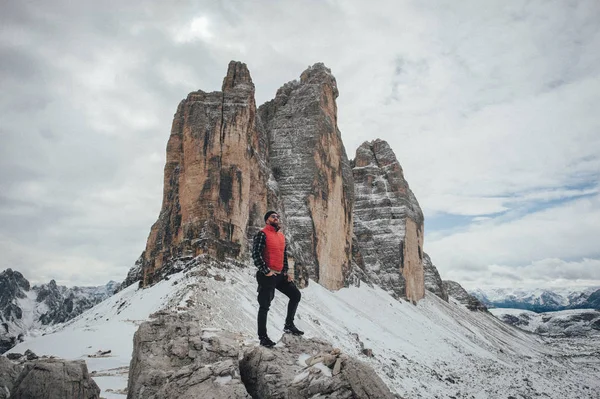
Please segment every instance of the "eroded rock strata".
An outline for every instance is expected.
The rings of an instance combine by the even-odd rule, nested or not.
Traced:
[[[329,289],[338,289],[343,286],[350,269],[352,241],[353,180],[349,163],[337,124],[337,110],[336,99],[338,95],[337,83],[330,70],[319,62],[303,72],[300,79],[287,83],[278,90],[275,99],[266,103],[259,108],[260,115],[268,134],[269,142],[269,162],[278,187],[286,219],[286,235],[290,237],[291,248],[297,267],[306,269],[308,276]]]
[[[404,177],[402,169],[388,143],[382,140],[376,140],[371,142],[365,142],[357,149],[353,167],[353,172],[355,187],[354,226],[359,252],[368,274],[376,284],[389,291],[392,295],[414,301],[424,297],[423,247],[424,223],[423,214],[415,197]]]
[[[179,105],[175,114],[167,147],[162,208],[158,220],[152,227],[143,256],[141,268],[144,286],[157,281],[156,272],[177,258],[207,253],[221,260],[227,257],[236,258],[243,256],[247,248],[248,237],[262,224],[262,218],[267,206],[267,188],[266,143],[262,126],[257,120],[254,87],[246,64],[231,61],[220,92],[207,93],[201,90],[191,93]]]

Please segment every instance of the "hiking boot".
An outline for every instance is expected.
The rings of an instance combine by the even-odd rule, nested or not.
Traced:
[[[260,343],[260,345],[265,347],[270,348],[274,347],[277,344],[271,340],[268,336],[262,336],[264,337],[259,337]]]
[[[291,333],[291,334],[299,336],[304,334],[304,332],[300,330],[292,323],[293,324],[286,324],[284,327],[284,332],[287,333]]]

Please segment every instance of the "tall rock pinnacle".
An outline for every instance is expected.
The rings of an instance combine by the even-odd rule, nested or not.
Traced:
[[[357,239],[358,249],[354,249],[361,256],[368,274],[379,286],[391,292],[394,296],[416,301],[424,297],[423,242],[423,214],[415,197],[404,178],[402,169],[388,143],[379,139],[372,142],[365,142],[357,149],[353,171],[355,186],[354,231]]]
[[[352,220],[353,188],[352,173],[337,124],[337,106],[335,100],[338,95],[337,83],[330,70],[321,63],[317,63],[302,73],[300,81],[289,82],[279,89],[274,99],[259,107],[259,113],[268,133],[270,166],[277,184],[286,220],[285,227],[296,266],[322,285],[330,289],[338,289],[344,286],[350,268],[352,245]]]
[[[262,224],[262,216],[266,210],[268,170],[266,163],[266,139],[261,124],[257,119],[253,84],[245,64],[231,61],[223,85],[223,91],[208,93],[201,91],[192,92],[179,105],[173,121],[171,133],[167,146],[167,156],[164,174],[163,204],[157,222],[152,226],[145,251],[139,261],[144,285],[152,284],[161,277],[156,274],[175,259],[207,253],[220,259],[227,257],[236,258],[246,255],[248,238],[252,231]]]

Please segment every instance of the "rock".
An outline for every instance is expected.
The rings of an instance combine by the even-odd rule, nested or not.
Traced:
[[[180,314],[162,312],[155,315],[155,319],[142,323],[134,336],[134,349],[129,371],[128,392],[128,399],[159,398],[163,399],[204,398],[212,399],[223,398],[250,398],[241,380],[238,363],[239,342],[237,335],[217,330],[202,330],[197,319],[186,313]]]
[[[423,257],[423,265],[424,275],[425,289],[433,293],[442,299],[447,302],[448,300],[448,294],[445,289],[443,282],[436,267],[433,264],[428,254],[424,252]]]
[[[20,371],[20,367],[14,364],[6,357],[0,355],[0,399],[4,399],[8,398],[13,390],[14,384],[18,376]]]
[[[398,298],[402,297],[414,302],[424,297],[423,244],[423,214],[415,197],[404,178],[402,169],[388,143],[382,140],[363,143],[357,150],[353,165],[355,195],[354,218],[354,230],[357,240],[358,251],[365,268],[372,281]]]
[[[24,355],[28,361],[35,360],[39,358],[34,352],[29,349],[27,349],[24,354]]]
[[[18,336],[22,331],[15,327],[19,324],[23,316],[23,310],[18,305],[17,299],[24,299],[28,295],[26,294],[30,289],[30,285],[20,272],[8,268],[0,273],[0,354],[4,353],[18,343]]]
[[[445,289],[449,296],[455,299],[464,305],[470,310],[475,311],[483,311],[487,312],[487,307],[483,304],[476,298],[468,293],[459,283],[453,281],[447,280],[442,282]]]
[[[9,353],[5,356],[10,360],[18,360],[22,358],[23,356],[23,354],[17,353]]]
[[[326,342],[315,339],[308,339],[286,334],[281,339],[286,348],[278,348],[268,349],[258,346],[246,351],[240,363],[240,371],[249,393],[255,398],[285,398],[289,399],[317,397],[338,398],[395,398],[383,382],[369,366],[352,358],[342,355],[336,356],[336,360],[330,368],[321,362],[313,362],[317,359],[328,362],[328,355],[334,352],[332,347]],[[311,366],[300,366],[299,359],[308,354],[312,354]]]
[[[362,352],[365,356],[369,357],[373,357],[374,356],[372,350],[373,349],[366,348],[362,350]]]
[[[32,362],[25,363],[24,367],[14,384],[10,399],[28,399],[32,398],[41,399],[53,399],[57,398],[66,399],[98,399],[100,394],[100,389],[90,376],[86,365],[84,361],[70,361],[58,359],[39,359]]]
[[[176,260],[194,257],[201,254],[208,254],[220,260],[227,258],[236,259],[249,257],[249,239],[264,223],[263,216],[267,209],[268,183],[269,173],[266,156],[266,136],[256,113],[253,84],[245,64],[231,61],[221,91],[209,93],[202,91],[191,92],[179,105],[173,121],[171,133],[167,146],[167,155],[164,177],[163,203],[157,222],[152,226],[141,264],[143,286],[153,284],[169,273]]]
[[[317,63],[303,72],[300,79],[285,84],[278,90],[275,98],[259,107],[259,114],[268,133],[269,143],[269,160],[282,204],[280,211],[284,216],[283,225],[290,242],[290,253],[300,274],[306,272],[308,276],[327,288],[336,290],[343,287],[350,272],[352,243],[352,212],[354,191],[351,169],[337,124],[337,109],[336,100],[338,93],[336,81],[330,70],[321,63]]]

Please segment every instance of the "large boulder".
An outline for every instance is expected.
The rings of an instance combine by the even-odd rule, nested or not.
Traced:
[[[268,134],[269,144],[269,162],[282,205],[278,210],[284,217],[284,229],[290,243],[289,251],[300,274],[305,274],[329,289],[338,289],[346,285],[351,266],[352,248],[352,211],[354,190],[351,169],[337,124],[337,110],[336,99],[338,95],[337,83],[330,70],[320,62],[302,72],[300,79],[285,84],[278,90],[275,98],[259,107],[259,114]]]
[[[145,250],[137,270],[131,278],[141,277],[144,285],[153,284],[169,273],[170,268],[176,260],[206,254],[222,259],[227,258],[235,259],[248,257],[248,241],[264,222],[262,218],[267,208],[267,200],[269,171],[266,156],[266,135],[258,118],[254,96],[255,88],[245,63],[231,61],[221,91],[208,93],[200,90],[189,94],[179,105],[175,114],[167,147],[162,206],[159,217],[151,229]]]
[[[240,344],[238,336],[222,331],[201,328],[198,321],[189,314],[159,313],[151,320],[142,324],[134,336],[134,348],[129,372],[128,391],[127,399],[181,399],[190,398],[221,399],[250,398],[240,378],[238,356]]]
[[[20,370],[20,366],[13,363],[6,357],[0,355],[0,399],[5,399],[9,397],[13,389],[14,384],[19,374]]]
[[[81,360],[71,361],[59,359],[39,359],[32,362],[25,363],[24,367],[14,384],[10,399],[54,399],[58,398],[65,399],[95,399],[99,398],[101,390],[89,375],[85,361]]]
[[[425,296],[423,262],[424,217],[416,198],[405,180],[402,169],[393,151],[387,142],[378,139],[371,142],[365,142],[357,150],[353,165],[354,187],[355,187],[354,228],[358,248],[353,250],[358,253],[371,280],[397,298],[405,298],[412,301],[417,301]]]
[[[383,399],[395,397],[383,382],[368,365],[344,354],[327,343],[316,339],[308,339],[285,334],[281,341],[284,346],[279,345],[271,349],[256,347],[246,351],[240,365],[242,376],[248,390],[253,398],[285,399],[318,398],[350,398],[363,399],[374,398]]]

